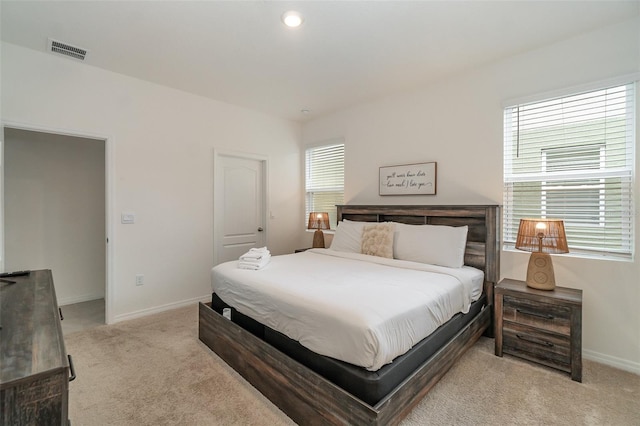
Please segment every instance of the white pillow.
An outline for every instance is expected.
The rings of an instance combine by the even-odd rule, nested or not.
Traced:
[[[339,222],[337,227],[331,244],[330,249],[343,252],[357,253],[361,253],[361,247],[362,233],[364,226],[371,223],[344,220]]]
[[[432,225],[410,225],[397,223],[394,244],[394,257],[398,259],[455,268],[461,268],[464,264],[464,255],[468,230],[468,226],[457,227]]]

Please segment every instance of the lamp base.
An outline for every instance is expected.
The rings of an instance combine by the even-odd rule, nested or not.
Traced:
[[[555,277],[551,257],[548,253],[536,252],[532,252],[528,263],[527,276],[526,282],[529,287],[541,290],[553,290],[555,287]]]
[[[312,244],[312,248],[325,248],[324,235],[323,231],[319,229],[317,229],[314,234],[313,242]]]

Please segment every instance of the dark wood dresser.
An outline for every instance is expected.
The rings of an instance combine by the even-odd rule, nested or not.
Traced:
[[[0,425],[68,425],[68,392],[70,377],[70,359],[66,353],[60,321],[60,314],[57,303],[51,271],[47,270],[31,271],[29,275],[3,278],[15,283],[0,282]]]
[[[495,355],[500,356],[506,353],[570,373],[573,380],[582,382],[582,290],[560,287],[550,291],[539,290],[528,287],[524,281],[505,279],[495,287]]]

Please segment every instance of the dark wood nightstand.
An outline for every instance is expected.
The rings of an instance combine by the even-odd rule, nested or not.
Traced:
[[[495,288],[495,355],[500,356],[506,353],[570,373],[572,380],[582,382],[582,350],[581,346],[582,334],[582,290],[560,287],[550,291],[537,290],[526,286],[526,282],[504,278]]]

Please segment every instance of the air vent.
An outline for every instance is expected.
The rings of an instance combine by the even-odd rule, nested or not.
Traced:
[[[66,43],[62,42],[49,38],[48,41],[48,51],[50,52],[59,54],[74,58],[79,60],[84,61],[88,52],[86,49],[81,48],[70,45]]]

